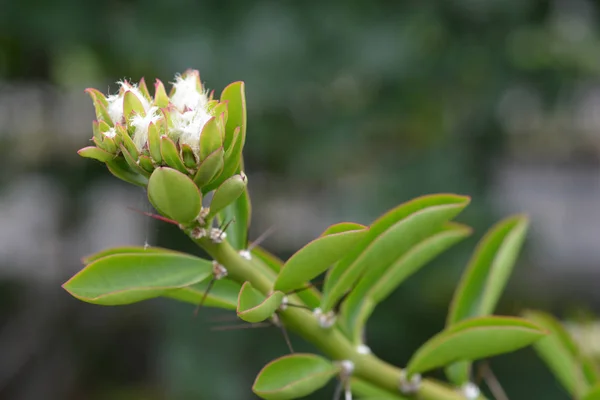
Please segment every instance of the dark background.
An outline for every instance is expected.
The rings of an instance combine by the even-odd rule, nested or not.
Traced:
[[[78,157],[75,150],[88,144],[93,116],[92,102],[83,91],[87,86],[114,93],[116,80],[123,78],[172,81],[175,72],[198,68],[205,84],[219,93],[228,82],[245,80],[250,121],[245,156],[254,208],[252,239],[274,225],[278,232],[267,239],[264,246],[285,258],[332,223],[347,219],[367,223],[388,209],[415,196],[441,191],[473,195],[473,203],[459,219],[475,227],[475,235],[408,280],[374,315],[368,329],[370,347],[389,361],[403,366],[414,349],[442,328],[451,293],[476,241],[494,221],[519,211],[531,215],[532,226],[526,247],[497,312],[515,315],[528,306],[548,310],[566,319],[597,309],[600,253],[600,6],[594,1],[576,0],[320,1],[229,1],[156,0],[152,1],[0,0],[0,398],[14,400],[95,399],[253,399],[250,387],[257,371],[268,361],[287,350],[277,329],[212,332],[222,314],[206,309],[194,320],[192,306],[159,300],[118,308],[94,306],[76,301],[59,286],[81,268],[80,257],[109,246],[146,243],[197,252],[180,232],[127,209],[149,210],[143,191],[114,179],[100,163]],[[530,349],[496,358],[491,364],[511,399],[569,399]],[[297,336],[292,338],[297,349],[311,350]],[[600,337],[594,336],[588,350],[597,351]],[[331,388],[313,397],[331,399]]]

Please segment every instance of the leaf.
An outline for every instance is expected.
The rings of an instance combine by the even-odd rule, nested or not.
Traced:
[[[294,399],[306,396],[325,386],[334,376],[340,372],[340,367],[317,355],[297,353],[290,355],[281,357],[267,364],[259,373],[253,385],[253,392],[264,399],[273,400],[281,400]]]
[[[219,219],[225,223],[229,223],[229,225],[225,231],[227,234],[227,240],[232,246],[238,250],[246,249],[248,245],[248,230],[250,226],[251,208],[250,198],[247,187],[238,198],[219,212]]]
[[[246,133],[247,117],[246,107],[245,88],[245,83],[240,81],[229,84],[223,91],[220,97],[221,102],[227,101],[227,109],[228,115],[226,127],[226,134],[224,144],[225,149],[228,149],[231,144],[234,130],[239,127],[242,138],[245,138]],[[242,142],[240,147],[244,147]]]
[[[239,294],[237,306],[237,314],[239,318],[247,322],[255,323],[260,322],[272,317],[282,303],[285,294],[278,291],[273,292],[272,294],[265,298],[265,296],[257,290],[253,288],[250,282],[245,282],[242,286]]]
[[[255,246],[251,252],[253,258],[253,262],[262,262],[277,274],[280,270],[284,263],[284,262],[266,250],[259,246]],[[306,289],[298,291],[296,294],[310,309],[318,308],[321,300],[320,292],[307,283]]]
[[[121,152],[124,156],[125,160],[132,170],[136,171],[139,174],[148,177],[150,177],[151,174],[144,170],[141,166],[137,164],[136,159],[134,159],[130,152],[124,147],[126,146],[121,145]]]
[[[407,249],[392,265],[382,271],[377,269],[374,263],[361,279],[356,287],[345,300],[342,307],[343,323],[348,330],[351,339],[357,345],[362,343],[362,332],[367,320],[377,304],[389,296],[403,281],[437,256],[453,245],[467,237],[471,232],[470,228],[457,224],[448,224],[438,229],[435,233],[415,245],[412,237],[408,237],[409,233],[403,234],[399,232],[395,245]]]
[[[234,140],[230,148],[225,150],[224,165],[223,169],[220,175],[203,189],[208,192],[213,190],[223,183],[228,178],[234,174],[239,170],[242,162],[242,153],[244,141],[245,139],[241,137],[241,134],[238,127],[234,133]]]
[[[342,222],[330,226],[319,236],[325,236],[338,233],[342,233],[350,231],[356,231],[361,230],[368,229],[368,227],[364,225],[356,223],[348,222]]]
[[[178,253],[168,249],[157,247],[128,246],[124,246],[122,247],[114,247],[103,250],[83,258],[82,263],[86,265],[105,257],[112,255],[119,254],[127,254],[150,253]]]
[[[204,124],[201,134],[199,143],[200,149],[199,151],[200,161],[204,161],[208,156],[219,148],[223,147],[222,138],[220,127],[220,122],[222,119],[222,114],[216,117],[212,117]]]
[[[183,174],[187,174],[187,170],[180,156],[176,146],[174,142],[167,135],[162,135],[160,138],[161,154],[163,161],[170,167],[177,170]]]
[[[95,146],[88,146],[78,150],[78,154],[83,157],[95,159],[101,162],[111,161],[114,157],[115,159],[115,155],[110,153]]]
[[[599,381],[599,375],[593,362],[588,357],[584,355],[575,342],[559,321],[552,316],[548,314],[537,311],[525,311],[524,316],[550,332],[551,333],[534,344],[534,348],[539,356],[553,373],[565,389],[573,396],[578,397],[589,390],[590,386]]]
[[[142,187],[146,187],[148,183],[148,177],[141,175],[131,168],[125,160],[125,159],[119,157],[106,162],[107,167],[112,174],[116,177],[126,182]]]
[[[202,204],[202,198],[198,189],[194,183],[190,178],[178,171],[167,167],[158,167],[152,174],[149,180],[148,187],[148,197],[153,206],[162,214],[182,224],[186,224],[191,222],[196,219],[200,212]]]
[[[247,178],[245,174],[241,173],[241,174],[231,176],[231,177],[223,182],[216,190],[210,204],[210,211],[206,218],[208,220],[214,217],[223,209],[240,197],[245,190],[247,185]]]
[[[464,209],[469,202],[469,197],[442,194],[438,195],[423,196],[403,204],[385,214],[373,223],[369,229],[368,234],[360,241],[331,269],[326,277],[321,308],[326,312],[332,310],[335,305],[355,284],[367,267],[371,270],[373,262],[379,268],[385,268],[405,250],[395,245],[395,240],[402,234],[406,234],[413,240],[417,242],[433,233],[438,227]]]
[[[128,304],[160,296],[167,290],[188,286],[200,282],[212,274],[212,263],[206,260],[181,253],[164,253],[113,254],[99,259],[88,265],[64,284],[63,288],[76,298],[86,302],[103,305],[119,305]]]
[[[501,221],[489,230],[479,243],[462,277],[451,304],[447,320],[447,326],[467,318],[492,314],[511,273],[515,262],[523,243],[528,225],[528,220],[522,216],[515,216]],[[462,362],[457,365],[449,366],[446,370],[446,374],[449,380],[458,385],[468,382],[471,365],[467,362]]]
[[[220,147],[212,153],[206,157],[203,161],[199,163],[198,168],[194,177],[194,181],[198,187],[202,188],[209,183],[216,177],[220,174],[223,169],[223,159],[224,151],[222,147]]]
[[[517,350],[535,342],[546,334],[540,327],[524,319],[505,317],[479,317],[461,321],[447,328],[429,340],[416,351],[408,363],[407,370],[408,375],[425,372],[461,360],[467,360],[471,361]]]
[[[162,295],[165,297],[197,305],[204,299],[203,307],[213,307],[231,310],[235,310],[237,307],[238,294],[241,288],[240,284],[227,278],[214,281],[210,290],[205,296],[206,291],[209,286],[210,280],[208,279],[198,283],[178,289],[168,290]]]
[[[354,245],[367,234],[368,229],[359,229],[361,230],[345,231],[321,236],[309,243],[293,255],[290,258],[283,266],[275,282],[274,289],[286,292],[302,287],[307,282],[324,272],[334,263],[344,256],[350,249]]]
[[[150,154],[152,158],[155,162],[160,164],[162,162],[161,145],[160,139],[159,128],[157,124],[151,122],[148,126],[148,149]]]
[[[528,223],[527,218],[520,216],[516,216],[502,221],[488,231],[477,247],[456,291],[451,304],[447,321],[448,325],[469,317],[489,314],[493,312],[499,297],[505,286],[523,242]]]

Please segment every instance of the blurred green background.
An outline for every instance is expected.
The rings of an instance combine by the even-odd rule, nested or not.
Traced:
[[[530,306],[549,310],[564,318],[583,309],[593,313],[600,304],[597,286],[600,268],[600,6],[596,1],[576,0],[321,1],[271,1],[111,0],[100,2],[65,0],[0,0],[0,323],[0,398],[14,400],[254,399],[249,386],[262,365],[288,350],[277,329],[214,332],[224,314],[206,309],[195,319],[192,306],[159,300],[118,308],[94,306],[75,301],[59,285],[81,268],[79,257],[109,246],[146,243],[197,252],[180,232],[127,209],[150,210],[143,192],[114,179],[100,163],[79,158],[76,153],[91,138],[92,102],[83,91],[87,86],[114,93],[116,80],[124,78],[171,81],[175,73],[198,68],[206,85],[218,93],[230,81],[245,80],[250,115],[245,157],[254,209],[251,239],[273,226],[277,229],[264,245],[284,259],[331,223],[346,220],[368,223],[388,209],[415,196],[436,192],[454,192],[473,196],[473,203],[460,219],[476,228],[474,236],[409,280],[375,314],[367,331],[370,347],[388,361],[404,366],[412,351],[442,327],[452,291],[476,241],[494,221],[515,212],[528,213],[533,220],[529,240],[498,311],[513,315]],[[491,364],[511,399],[569,399],[530,349],[493,359]],[[332,386],[311,398],[331,399]],[[291,338],[297,350],[311,350],[297,337]]]

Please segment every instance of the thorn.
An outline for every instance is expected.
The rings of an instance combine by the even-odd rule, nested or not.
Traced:
[[[262,243],[269,235],[273,233],[275,229],[275,225],[272,225],[248,246],[247,250],[250,251],[254,248]]]
[[[210,281],[206,289],[200,302],[196,308],[194,312],[194,317],[198,317],[197,316],[205,301],[209,292],[212,288],[216,280],[217,279],[213,276]]]
[[[483,379],[493,396],[497,400],[509,400],[506,394],[497,378],[490,367],[489,362],[485,361],[479,365],[480,373]]]
[[[237,330],[246,329],[261,328],[273,326],[271,322],[259,322],[261,323],[231,325],[212,327],[211,330],[216,331],[220,331]]]
[[[180,226],[178,222],[162,216],[155,214],[139,210],[132,207],[126,207],[130,210],[141,214],[161,221],[178,226]]]
[[[221,232],[220,236],[222,236],[225,232],[231,223],[235,221],[235,218],[232,218],[230,221],[220,227],[219,228],[219,229]]]
[[[338,384],[336,386],[333,397],[333,400],[340,400],[341,397],[343,392],[344,386],[343,382],[340,380]]]

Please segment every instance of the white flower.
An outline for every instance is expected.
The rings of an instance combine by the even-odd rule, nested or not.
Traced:
[[[186,77],[178,76],[173,84],[175,92],[171,98],[171,102],[176,108],[172,114],[173,125],[172,134],[179,138],[179,142],[190,146],[195,153],[199,154],[199,142],[201,133],[204,126],[212,117],[207,110],[208,100],[207,93],[198,88],[197,73],[188,73]]]
[[[142,94],[137,85],[133,85],[125,81],[120,81],[116,83],[118,83],[121,89],[118,94],[113,95],[109,95],[107,98],[108,105],[107,110],[109,115],[111,119],[114,123],[121,123],[123,119],[123,99],[124,95],[127,91],[131,91],[138,97],[144,108],[147,113],[151,106],[151,105],[147,98]]]
[[[114,138],[117,134],[116,128],[112,127],[107,130],[107,131],[103,133],[105,137]]]
[[[162,115],[158,111],[158,107],[150,107],[146,112],[145,117],[139,114],[135,114],[130,121],[131,125],[135,128],[134,134],[132,139],[137,149],[141,151],[144,147],[147,142],[148,138],[148,130],[150,123],[155,123],[161,119]]]

